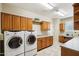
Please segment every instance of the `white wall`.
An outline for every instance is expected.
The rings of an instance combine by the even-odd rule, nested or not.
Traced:
[[[13,14],[22,16],[34,18],[39,18],[42,22],[44,20],[45,21],[49,21],[51,23],[50,28],[50,29],[47,33],[50,35],[52,35],[53,32],[51,31],[53,30],[52,27],[51,19],[42,15],[37,14],[30,11],[28,11],[24,9],[18,8],[20,7],[11,6],[7,4],[2,4],[2,12]],[[38,30],[38,29],[37,28],[37,30]],[[40,32],[40,31],[39,30],[39,32]],[[42,32],[41,31],[41,33],[42,33]]]
[[[60,47],[58,46],[60,46],[59,39],[59,33],[60,35],[59,27],[60,19],[58,18],[54,19],[53,20],[53,25],[54,31],[53,29],[54,35],[53,37],[54,41],[53,39],[54,43],[53,46],[56,52],[55,54],[59,56],[60,54],[61,56],[61,49],[59,52]]]
[[[60,20],[65,22],[65,32],[59,33],[62,34],[65,36],[68,36],[65,34],[69,34],[69,37],[72,37],[73,36],[74,28],[74,23],[73,19],[74,21],[73,17],[70,17],[66,18]],[[71,27],[72,27],[72,28],[71,29]]]
[[[34,13],[30,11],[28,11],[24,9],[14,6],[13,6],[6,4],[2,4],[2,12],[4,12],[14,14],[27,17],[35,18],[36,18],[36,17],[41,19],[39,20],[46,20],[46,21],[51,19],[44,16]]]

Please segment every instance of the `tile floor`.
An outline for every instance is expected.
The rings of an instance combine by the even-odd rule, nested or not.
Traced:
[[[57,45],[55,45],[54,47],[54,45],[42,50],[37,53],[37,56],[61,56],[61,50],[60,46],[61,44]]]

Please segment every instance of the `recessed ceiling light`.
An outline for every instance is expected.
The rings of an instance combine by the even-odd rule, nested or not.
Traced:
[[[41,4],[49,9],[53,9],[54,7],[48,3],[41,3]]]

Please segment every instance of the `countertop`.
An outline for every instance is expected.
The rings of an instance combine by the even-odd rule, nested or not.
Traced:
[[[48,37],[52,36],[53,37],[52,35],[40,35],[38,36],[37,37],[37,38]]]
[[[74,50],[79,51],[79,37],[74,37],[74,38],[70,40],[62,45],[61,46]]]

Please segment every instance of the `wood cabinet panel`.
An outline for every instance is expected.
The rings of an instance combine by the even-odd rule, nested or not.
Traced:
[[[64,36],[59,36],[59,42],[64,43],[65,41]]]
[[[2,27],[1,25],[2,29],[3,30],[11,30],[12,28],[12,15],[4,13],[1,13],[1,21]]]
[[[47,37],[47,46],[50,46],[50,39],[51,38]]]
[[[65,23],[60,23],[60,32],[64,32],[65,31],[64,24]]]
[[[42,21],[41,24],[41,31],[45,31],[49,30],[49,27],[50,23],[45,21]]]
[[[38,38],[37,43],[37,49],[38,51],[47,47],[51,46],[53,43],[53,37],[44,37],[42,38]]]
[[[79,51],[73,50],[68,48],[62,47],[61,48],[61,56],[79,56]]]
[[[47,42],[45,37],[43,38],[42,39],[42,48],[46,48],[47,47],[47,43],[45,42]]]
[[[48,37],[47,40],[47,46],[49,46],[53,44],[53,37]]]
[[[41,38],[38,38],[37,41],[37,50],[40,51],[38,50],[42,49],[42,42]]]
[[[79,22],[74,22],[74,28],[75,30],[79,30]]]
[[[21,16],[13,15],[5,13],[1,13],[1,22],[2,20],[1,24],[2,23],[1,27],[2,25],[2,30],[32,30],[32,27],[33,23],[32,18],[23,17]]]
[[[32,30],[32,27],[33,23],[32,18],[27,18],[27,28],[28,30]]]
[[[79,14],[79,3],[75,3],[73,6],[74,10],[74,14]]]
[[[12,18],[13,22],[12,26],[13,30],[20,30],[20,16],[13,15]]]
[[[53,45],[53,37],[50,37],[50,45]]]
[[[21,17],[21,29],[19,30],[27,30],[27,18],[25,17]]]
[[[74,21],[79,21],[79,15],[74,15]]]
[[[74,30],[79,30],[79,3],[75,3],[73,6],[74,10]]]

